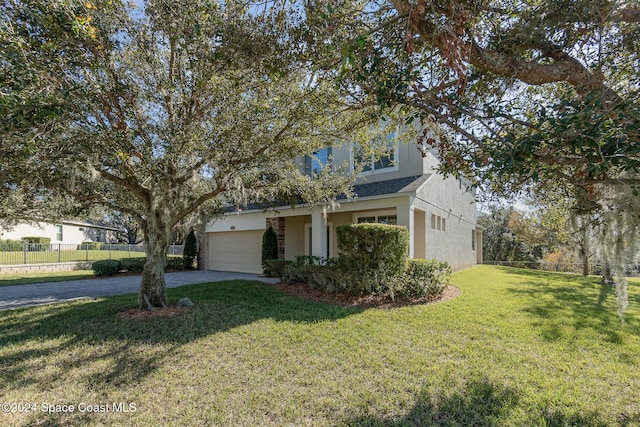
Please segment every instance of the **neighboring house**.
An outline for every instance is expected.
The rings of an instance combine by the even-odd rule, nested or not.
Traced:
[[[118,240],[116,236],[118,229],[100,224],[91,222],[70,220],[64,220],[59,223],[53,223],[19,224],[13,227],[6,229],[0,228],[0,239],[5,240],[21,240],[26,237],[45,237],[49,238],[51,244],[80,244],[87,241],[96,242],[114,242]]]
[[[408,228],[410,237],[409,254],[411,258],[429,259],[433,258],[449,262],[455,270],[469,267],[482,262],[482,232],[476,221],[476,206],[473,194],[462,181],[451,177],[445,179],[434,170],[439,161],[431,151],[422,156],[414,143],[397,145],[390,156],[371,161],[355,184],[354,191],[357,196],[354,200],[338,200],[340,206],[335,209],[309,206],[279,207],[275,210],[249,209],[229,213],[206,226],[206,268],[214,270],[261,273],[261,236],[270,224],[278,234],[280,258],[292,260],[298,255],[337,256],[336,227],[343,224],[370,222],[402,225]],[[335,165],[348,161],[352,165],[358,150],[350,145],[323,150],[299,162],[306,173],[311,175],[332,157]]]

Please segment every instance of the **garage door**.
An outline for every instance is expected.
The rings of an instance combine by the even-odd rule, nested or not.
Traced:
[[[262,273],[261,258],[261,246],[263,231],[259,230],[251,231],[218,232],[209,234],[209,261],[208,265],[210,269],[224,271],[253,273],[257,274]]]

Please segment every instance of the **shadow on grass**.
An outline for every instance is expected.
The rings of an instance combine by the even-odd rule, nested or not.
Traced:
[[[604,417],[596,413],[586,413],[572,414],[555,407],[553,411],[544,409],[539,413],[517,414],[523,409],[519,407],[520,401],[517,391],[511,388],[496,384],[484,379],[475,379],[467,381],[459,390],[430,389],[426,388],[417,396],[415,404],[407,415],[400,418],[388,418],[372,416],[366,416],[347,420],[344,425],[355,426],[381,426],[390,427],[413,426],[496,426],[515,423],[511,414],[514,410],[517,416],[524,425],[567,426],[604,426],[609,425]]]
[[[0,347],[6,351],[0,358],[3,374],[0,380],[0,388],[12,384],[46,383],[47,378],[32,375],[31,359],[44,357],[52,357],[67,350],[70,354],[76,349],[88,346],[94,347],[64,362],[74,367],[100,360],[109,360],[107,367],[94,381],[117,385],[135,384],[154,371],[182,345],[206,336],[264,319],[301,323],[311,323],[336,320],[363,311],[358,309],[339,307],[306,301],[283,293],[262,283],[249,281],[230,281],[187,286],[167,290],[169,300],[172,304],[186,295],[196,303],[193,309],[174,317],[154,317],[142,319],[118,319],[117,313],[136,306],[137,295],[128,295],[34,307],[0,312]],[[52,370],[51,381],[57,380]],[[140,353],[141,345],[146,349]]]
[[[616,344],[622,343],[622,330],[635,335],[640,335],[640,325],[636,316],[627,313],[623,325],[617,313],[617,307],[615,287],[602,284],[599,278],[594,276],[584,277],[577,275],[504,267],[499,267],[502,272],[519,276],[519,280],[508,291],[526,297],[522,300],[531,304],[524,310],[542,320],[541,329],[542,338],[550,342],[563,338],[563,326],[570,325],[577,329],[592,329],[605,336],[606,341]],[[630,308],[640,306],[640,291],[638,284],[629,282],[629,300]]]

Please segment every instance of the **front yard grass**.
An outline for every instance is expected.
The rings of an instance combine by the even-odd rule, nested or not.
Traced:
[[[186,295],[196,303],[195,308],[179,316],[142,319],[118,319],[115,314],[136,304],[136,295],[130,295],[0,312],[0,394],[2,403],[36,404],[36,413],[0,413],[0,425],[305,425],[320,426],[527,425],[566,426],[640,425],[640,283],[633,281],[624,325],[617,317],[614,289],[600,285],[598,279],[501,267],[481,266],[453,274],[453,283],[461,289],[460,297],[443,303],[386,310],[345,308],[305,301],[257,282],[239,281],[195,285],[167,290],[172,302]],[[45,414],[50,405],[74,405],[75,412]],[[95,406],[104,412],[86,412],[86,404]],[[136,412],[113,412],[119,408]]]

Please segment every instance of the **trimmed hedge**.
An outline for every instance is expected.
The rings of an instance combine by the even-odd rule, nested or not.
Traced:
[[[88,241],[85,241],[81,243],[80,249],[83,250],[101,250],[103,245],[103,242]]]
[[[183,257],[171,256],[167,257],[167,261],[166,264],[165,269],[178,270],[184,270],[184,266]]]
[[[121,261],[121,270],[129,272],[142,272],[145,264],[146,264],[146,257],[137,257],[135,258],[123,258],[119,261]]]
[[[380,224],[370,224],[349,224],[336,227],[337,241],[340,254],[338,263],[344,272],[350,274],[354,279],[351,291],[358,293],[363,292],[367,293],[382,292],[388,279],[403,273],[406,267],[409,244],[409,234],[407,228],[403,226]]]
[[[408,297],[436,297],[441,295],[450,283],[451,269],[450,265],[446,262],[433,259],[429,260],[413,259],[409,259],[406,271],[400,275],[390,279],[388,292],[393,299],[395,296]]]
[[[288,283],[293,284],[301,282],[308,283],[311,288],[318,289],[328,293],[347,292],[352,292],[354,281],[353,275],[344,271],[338,266],[315,265],[311,264],[303,265],[290,264],[284,268],[282,279]]]
[[[268,277],[276,277],[283,278],[284,270],[286,267],[294,264],[295,262],[288,260],[273,259],[263,260],[264,272]]]
[[[118,273],[121,269],[122,263],[118,260],[101,260],[93,263],[92,268],[96,276],[110,276]]]

